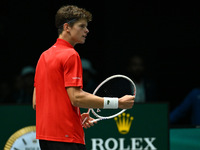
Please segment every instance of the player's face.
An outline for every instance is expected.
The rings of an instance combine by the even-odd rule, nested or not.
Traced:
[[[89,31],[87,27],[88,24],[86,20],[84,19],[82,19],[78,21],[71,27],[70,33],[71,35],[71,40],[74,44],[75,45],[79,43],[81,44],[85,43],[86,37]]]

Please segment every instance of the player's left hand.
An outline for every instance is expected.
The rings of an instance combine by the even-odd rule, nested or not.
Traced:
[[[93,124],[98,122],[90,122],[94,120],[92,117],[90,117],[88,113],[83,113],[82,115],[81,113],[82,122],[82,126],[87,129],[87,128],[91,128],[90,127],[95,125]]]

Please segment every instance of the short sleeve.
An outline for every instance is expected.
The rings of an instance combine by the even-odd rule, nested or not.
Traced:
[[[82,89],[83,85],[82,72],[82,67],[81,60],[79,55],[75,53],[76,54],[71,55],[65,63],[64,66],[64,77],[65,87],[75,86],[76,87],[81,87]]]

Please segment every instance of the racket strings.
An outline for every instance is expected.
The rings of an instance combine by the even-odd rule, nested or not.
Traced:
[[[110,80],[101,86],[97,91],[95,95],[103,97],[117,97],[119,98],[125,95],[134,95],[134,89],[135,89],[133,84],[128,80],[124,78],[113,78],[115,79]],[[96,113],[101,116],[111,116],[121,111],[121,109],[94,109],[95,113]]]

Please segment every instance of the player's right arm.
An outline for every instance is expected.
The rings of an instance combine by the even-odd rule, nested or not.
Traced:
[[[94,95],[84,91],[79,87],[67,87],[66,89],[69,97],[73,106],[83,108],[103,108],[104,106],[104,98]],[[133,107],[135,96],[127,95],[120,98],[119,97],[118,103],[118,107],[122,109],[129,109]]]

